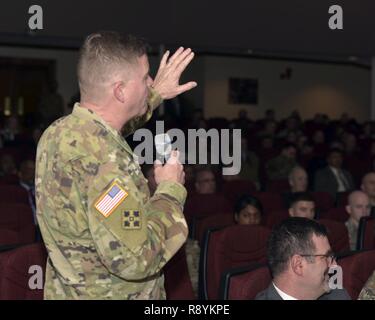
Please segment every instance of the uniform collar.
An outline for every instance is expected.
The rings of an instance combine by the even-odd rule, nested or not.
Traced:
[[[92,121],[98,126],[107,131],[120,145],[124,147],[126,151],[132,155],[133,153],[130,147],[126,141],[122,136],[119,131],[118,131],[112,127],[106,122],[96,113],[90,109],[82,107],[81,107],[79,103],[75,103],[72,113],[73,116],[90,121]]]

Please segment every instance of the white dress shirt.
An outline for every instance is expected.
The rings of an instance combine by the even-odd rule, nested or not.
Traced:
[[[277,292],[281,297],[284,300],[299,300],[287,294],[281,290],[273,283],[272,283]]]

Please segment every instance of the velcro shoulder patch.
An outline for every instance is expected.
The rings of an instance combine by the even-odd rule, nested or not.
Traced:
[[[115,210],[125,199],[129,194],[122,188],[116,179],[100,196],[96,202],[94,206],[96,210],[100,213],[106,218],[110,216]]]

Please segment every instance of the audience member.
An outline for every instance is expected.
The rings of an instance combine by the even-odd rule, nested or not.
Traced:
[[[324,226],[313,220],[304,218],[290,218],[285,220],[273,229],[268,242],[267,257],[273,280],[269,287],[265,290],[257,295],[256,300],[351,300],[345,289],[337,289],[331,290],[329,279],[329,271],[331,267],[336,265],[335,257],[328,240],[327,232]]]
[[[357,244],[357,238],[359,223],[361,217],[369,216],[370,212],[370,204],[368,195],[362,191],[353,191],[348,198],[348,205],[346,206],[346,210],[350,217],[345,224],[348,230],[349,239],[350,245],[351,250],[356,250]]]
[[[314,219],[315,215],[315,202],[313,198],[310,194],[305,192],[300,192],[302,193],[297,193],[293,194],[293,195],[290,202],[288,212],[289,210],[289,215],[292,217],[301,217],[310,219]]]
[[[273,180],[284,180],[288,179],[288,176],[293,167],[297,165],[296,158],[296,154],[297,150],[294,144],[285,144],[282,149],[280,154],[275,158],[271,159],[266,165],[266,170],[268,179]]]

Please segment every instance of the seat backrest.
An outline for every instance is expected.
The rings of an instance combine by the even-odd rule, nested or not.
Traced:
[[[311,195],[315,201],[316,207],[320,212],[324,212],[334,207],[334,199],[330,193],[326,192],[312,192]]]
[[[202,218],[203,219],[197,219],[194,221],[195,225],[195,239],[199,241],[200,244],[204,243],[203,242],[205,231],[210,228],[225,227],[225,226],[234,225],[234,220],[233,213],[225,213],[227,214],[222,214],[214,215]]]
[[[267,192],[272,192],[276,193],[289,192],[290,190],[290,185],[288,180],[286,179],[284,180],[271,180],[267,182],[266,189]]]
[[[14,185],[0,185],[0,203],[8,203],[6,204],[12,203],[29,205],[29,201],[28,194],[26,190],[20,186]]]
[[[346,211],[345,207],[338,207],[336,208],[332,208],[329,210],[320,214],[320,218],[323,219],[327,219],[336,221],[341,222],[345,222],[348,220],[349,216],[347,212]]]
[[[338,264],[342,267],[343,281],[343,286],[348,292],[352,299],[355,300],[358,298],[360,292],[368,279],[371,275],[375,269],[375,250],[356,252],[354,254],[350,255],[338,260]]]
[[[221,229],[213,234],[208,244],[207,251],[203,254],[207,254],[207,262],[205,271],[207,275],[207,295],[208,299],[218,299],[220,280],[223,273],[227,270],[237,267],[245,266],[255,262],[265,262],[266,258],[266,251],[267,241],[270,233],[269,229],[262,226],[254,225],[234,225]]]
[[[336,207],[345,207],[348,203],[348,198],[350,193],[352,193],[349,191],[345,191],[347,192],[340,192],[336,193]]]
[[[223,278],[223,286],[222,293],[220,298],[226,300],[254,300],[258,293],[264,290],[268,287],[272,280],[270,271],[267,265],[262,264],[252,267],[245,271],[238,272],[236,271],[240,269],[229,270]]]
[[[269,213],[271,214],[266,215],[266,226],[271,229],[282,221],[288,218],[289,218],[289,213],[287,209],[277,211]]]
[[[222,185],[222,193],[231,201],[232,205],[234,205],[238,197],[242,195],[243,194],[250,194],[256,192],[256,187],[254,183],[252,181],[248,180],[236,180],[232,181],[224,181]]]
[[[35,244],[24,246],[10,251],[3,265],[0,284],[0,300],[43,300],[43,291],[45,268],[46,268],[47,254],[45,247],[42,243]],[[38,281],[32,276],[37,274],[40,270],[42,278],[41,281],[41,289],[38,288],[34,289],[29,286],[30,283],[34,285],[38,284]],[[33,268],[29,267],[37,266]]]
[[[368,250],[375,249],[375,218],[373,217],[362,217],[360,220],[358,229],[357,246],[357,250]]]
[[[189,274],[186,257],[185,246],[183,246],[163,268],[165,280],[164,284],[166,292],[167,300],[192,300],[196,299]]]
[[[30,243],[34,242],[35,238],[35,228],[32,209],[28,205],[20,204],[14,204],[0,203],[0,228],[8,230],[7,235],[3,240],[7,240],[5,241],[8,242],[3,244],[9,244],[10,236],[11,231],[16,232],[18,239],[18,243]],[[0,239],[2,239],[1,235]]]
[[[186,218],[190,220],[194,217],[203,217],[208,216],[213,214],[217,214],[229,212],[233,210],[233,208],[229,200],[224,195],[220,193],[214,194],[194,194],[186,200],[186,204],[184,208],[184,212],[186,216]]]
[[[267,214],[273,211],[276,211],[284,209],[284,203],[281,194],[277,193],[263,192],[256,192],[258,193],[254,193],[254,196],[258,198],[262,205],[264,213]]]
[[[344,223],[326,219],[321,219],[317,221],[322,224],[326,227],[328,233],[328,237],[332,250],[337,253],[348,251],[350,250],[348,231]]]

